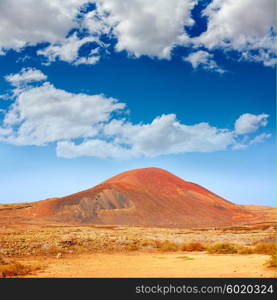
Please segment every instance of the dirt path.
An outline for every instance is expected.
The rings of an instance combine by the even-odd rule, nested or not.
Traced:
[[[47,264],[46,268],[36,274],[28,277],[77,277],[137,277],[273,277],[277,275],[274,270],[263,266],[268,257],[264,255],[216,255],[175,252],[176,253],[132,253],[124,254],[120,253],[108,254],[86,254],[58,259],[41,257],[34,259],[24,259],[24,261],[30,263],[39,261]]]

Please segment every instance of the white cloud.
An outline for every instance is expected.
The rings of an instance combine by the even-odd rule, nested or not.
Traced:
[[[162,115],[157,117],[149,124],[134,124],[123,119],[119,114],[115,117],[116,113],[127,113],[125,104],[113,98],[108,98],[102,95],[75,94],[56,88],[48,82],[34,87],[32,81],[43,78],[44,74],[32,69],[34,76],[26,76],[29,70],[24,70],[7,78],[12,78],[11,83],[18,82],[23,79],[29,81],[29,85],[19,87],[15,84],[13,95],[14,102],[4,114],[4,118],[0,127],[0,141],[18,145],[34,145],[41,146],[57,142],[56,155],[68,158],[72,157],[87,156],[122,158],[128,158],[144,156],[152,157],[160,155],[193,152],[210,152],[231,149],[243,149],[250,145],[263,142],[270,135],[263,133],[250,139],[247,134],[255,132],[261,127],[266,126],[268,115],[264,114],[257,115],[249,114],[243,114],[235,122],[235,129],[218,128],[205,123],[200,123],[192,125],[187,125],[178,121],[175,114]]]
[[[270,67],[274,66],[276,63],[276,56],[275,56],[273,51],[268,51],[263,49],[259,49],[257,53],[249,51],[246,51],[242,52],[240,60],[244,61],[248,61],[253,62],[263,63],[265,66]]]
[[[1,53],[6,49],[19,49],[27,45],[34,45],[41,42],[48,42],[51,44],[48,52],[60,53],[68,50],[59,50],[58,47],[74,48],[75,41],[70,39],[66,39],[67,33],[73,28],[87,29],[91,36],[99,36],[103,34],[112,34],[117,40],[116,49],[119,51],[125,50],[138,57],[142,55],[154,56],[161,58],[170,58],[170,52],[177,45],[181,45],[189,39],[184,30],[184,26],[190,26],[194,22],[190,16],[191,10],[194,6],[197,0],[158,0],[154,1],[140,0],[119,1],[115,0],[99,0],[91,1],[97,4],[97,9],[84,15],[82,20],[78,23],[75,18],[81,6],[90,1],[84,0],[43,0],[39,1],[33,0],[2,0],[0,3],[0,49]],[[68,59],[64,61],[73,61],[66,56],[59,54],[60,59]]]
[[[82,16],[82,21],[80,25],[82,29],[86,29],[94,36],[99,36],[104,34],[109,35],[111,31],[111,27],[106,21],[106,16],[104,12],[98,9],[97,9],[87,13]]]
[[[5,80],[7,81],[12,85],[17,87],[23,84],[23,85],[29,83],[40,81],[43,81],[47,79],[47,76],[41,72],[41,71],[34,68],[25,68],[20,71],[20,72],[16,74],[12,74],[5,76]]]
[[[224,51],[236,50],[241,60],[262,63],[266,66],[272,66],[276,63],[275,46],[275,0],[246,0],[242,1],[234,0],[213,0],[204,11],[203,14],[208,17],[208,29],[198,37],[190,38],[185,28],[195,24],[191,12],[198,0],[158,0],[154,1],[144,0],[130,0],[126,1],[110,0],[95,0],[91,2],[96,4],[96,10],[85,13],[77,20],[76,16],[80,11],[81,6],[90,2],[86,0],[0,0],[0,55],[4,55],[8,49],[18,50],[28,45],[35,45],[42,42],[46,42],[50,45],[40,50],[38,54],[45,56],[50,64],[57,59],[77,65],[82,64],[96,64],[102,55],[100,49],[105,49],[106,45],[100,41],[103,35],[111,40],[115,38],[115,51],[125,51],[134,58],[145,55],[162,59],[170,59],[172,50],[177,46],[187,47],[195,50],[194,55],[202,53],[203,62],[199,66],[210,71],[222,72],[213,59],[211,52],[218,48]],[[95,41],[98,45],[87,57],[79,57],[79,49],[86,43]],[[85,37],[78,38],[76,34],[68,37],[68,33],[74,28],[81,33],[87,32]],[[210,50],[208,55],[203,56],[203,48]],[[189,61],[194,57],[188,57]]]
[[[232,0],[213,0],[209,6],[204,10],[203,15],[208,17],[208,30],[194,40],[203,45],[209,49],[221,48],[225,50],[236,50],[241,53],[243,58],[248,60],[261,61],[266,65],[271,65],[275,63],[275,37],[273,32],[275,29],[275,0],[268,0],[264,1],[258,0],[246,0],[242,1]]]
[[[55,142],[59,140],[91,137],[97,135],[102,123],[109,121],[113,112],[123,109],[125,105],[112,98],[107,98],[102,95],[73,94],[56,88],[49,83],[45,83],[38,87],[34,87],[23,89],[16,95],[16,100],[5,115],[1,129],[4,132],[10,132],[9,136],[4,136],[0,134],[0,140],[11,143],[21,145],[44,145],[50,142]]]
[[[242,115],[236,120],[235,125],[235,130],[236,134],[247,134],[253,132],[255,132],[259,127],[263,126],[263,127],[267,125],[267,120],[269,116],[270,115],[265,114],[255,115],[248,113]]]
[[[10,128],[1,128],[0,126],[0,139],[1,141],[1,137],[6,137],[12,134],[12,129]]]
[[[158,0],[154,1],[144,0],[131,0],[127,1],[107,0],[97,0],[97,4],[98,10],[103,17],[106,12],[105,23],[109,25],[114,35],[117,39],[116,49],[119,51],[125,50],[132,55],[138,57],[142,55],[147,55],[151,57],[165,58],[169,59],[171,55],[171,50],[177,45],[182,45],[188,41],[188,37],[184,30],[184,26],[191,26],[194,22],[191,16],[191,11],[197,0],[173,0],[169,1],[165,0]]]
[[[249,144],[251,145],[259,143],[263,143],[264,141],[272,136],[271,134],[262,133],[262,134],[256,136],[251,140]]]
[[[96,139],[91,139],[85,141],[78,145],[73,143],[69,141],[64,141],[58,142],[56,150],[57,156],[67,158],[73,158],[85,156],[92,156],[102,158],[123,158],[125,159],[130,158],[133,156],[131,151],[120,146],[102,140]]]
[[[260,134],[251,139],[247,138],[244,139],[245,141],[235,143],[232,147],[233,150],[243,150],[248,148],[252,145],[261,143],[266,142],[264,141],[272,136],[272,135],[267,133],[264,133]]]
[[[186,125],[179,122],[174,114],[169,115],[163,115],[154,119],[151,124],[134,125],[130,123],[124,123],[121,121],[113,121],[105,127],[105,134],[109,136],[115,136],[115,142],[120,144],[127,145],[138,155],[149,156],[156,156],[162,154],[192,152],[209,152],[227,149],[227,146],[233,143],[233,136],[230,131],[223,129],[219,129],[211,126],[207,123],[201,123],[193,125]]]
[[[77,25],[75,21],[75,17],[82,5],[88,2],[87,0],[39,0],[0,0],[0,49],[15,49],[17,50],[27,45],[34,45],[41,42],[46,42],[55,43],[60,41],[65,38],[70,29]]]
[[[222,129],[211,126],[207,123],[200,123],[193,125],[186,125],[179,122],[174,114],[169,115],[163,115],[154,119],[150,124],[134,124],[120,120],[113,120],[108,124],[104,126],[104,136],[107,141],[96,139],[87,139],[78,144],[71,141],[59,142],[57,146],[57,155],[61,157],[71,158],[83,156],[94,156],[104,158],[108,157],[125,159],[128,158],[145,156],[148,157],[153,157],[161,155],[194,152],[210,152],[226,150],[230,148],[234,150],[245,149],[251,145],[262,142],[266,139],[270,137],[270,134],[261,134],[246,142],[241,143],[237,138],[236,132],[226,129]]]
[[[97,63],[100,58],[98,52],[99,47],[95,48],[88,57],[79,57],[79,49],[85,44],[94,42],[100,44],[102,43],[95,37],[89,36],[91,37],[78,38],[77,34],[75,33],[69,37],[61,42],[57,44],[53,44],[43,49],[38,51],[37,53],[46,57],[49,63],[59,59],[63,61],[77,65],[84,64],[93,64]]]
[[[188,55],[187,57],[183,58],[183,60],[188,62],[191,63],[192,67],[196,69],[200,67],[204,68],[203,69],[211,71],[220,73],[224,73],[225,71],[217,65],[213,58],[213,54],[208,53],[207,51],[199,50]]]

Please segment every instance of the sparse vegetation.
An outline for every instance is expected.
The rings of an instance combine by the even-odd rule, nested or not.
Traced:
[[[254,250],[252,248],[248,247],[239,247],[238,250],[238,254],[245,255],[249,254],[253,254],[254,252]]]
[[[234,254],[238,252],[238,251],[234,245],[227,243],[218,243],[213,245],[207,248],[208,252],[208,253],[217,254]]]
[[[276,267],[277,265],[276,257],[277,247],[276,243],[270,242],[261,242],[257,244],[253,250],[253,252],[259,254],[263,254],[270,255],[270,257],[268,261],[266,263],[267,266],[272,267]]]
[[[158,241],[152,240],[147,240],[149,239],[145,240],[139,241],[140,246],[143,248],[158,248],[158,245],[160,248],[161,243],[157,244]]]
[[[139,248],[137,244],[133,243],[134,244],[128,244],[125,249],[128,251],[134,251],[139,250]]]
[[[162,244],[162,242],[158,240],[154,240],[154,247],[157,248],[161,248]]]
[[[172,251],[177,251],[178,249],[177,245],[176,244],[176,243],[166,240],[167,241],[162,242],[160,247],[159,248],[160,251],[165,251],[163,252]]]
[[[81,253],[85,253],[89,251],[88,248],[84,247],[86,246],[80,245],[75,245],[71,247],[70,246],[70,250],[74,253],[81,254]]]
[[[59,247],[55,245],[49,245],[51,246],[47,247],[44,248],[46,252],[52,255],[56,255],[61,252],[62,252],[62,249]]]
[[[154,249],[161,248],[163,242],[159,240],[154,240],[146,239],[148,240],[143,240],[139,241],[140,246],[143,248],[152,248]]]
[[[27,265],[21,263],[14,260],[9,260],[5,259],[2,257],[0,257],[0,278],[13,277],[15,277],[27,275],[42,268],[43,267],[39,264]]]
[[[262,265],[267,260],[267,266],[276,267],[276,254],[275,235],[273,226],[266,230],[261,230],[239,232],[235,234],[219,228],[194,229],[154,228],[132,227],[121,226],[113,228],[102,226],[59,226],[55,225],[39,226],[27,225],[23,227],[6,225],[0,227],[0,253],[3,257],[0,261],[0,276],[3,277],[31,275],[35,270],[39,270],[42,266],[33,264],[34,261],[44,262],[44,257],[54,261],[54,264],[62,264],[71,258],[75,254],[93,255],[93,253],[102,254],[106,253],[118,255],[124,255],[128,253],[139,251],[141,256],[150,252],[153,257],[166,260],[168,256],[176,257],[176,264],[182,265],[182,260],[189,260],[194,258],[196,263],[198,258],[202,259],[202,255],[194,255],[193,252],[202,251],[213,254],[232,254],[245,255],[258,254],[267,255],[267,257],[256,255],[253,260],[261,261],[261,267],[266,268]],[[251,257],[234,257],[234,259],[251,260]],[[216,257],[210,256],[205,253],[205,257],[216,261]],[[269,268],[269,272],[274,270]]]
[[[276,253],[276,244],[271,242],[260,242],[262,243],[258,243],[255,247],[253,251],[255,252],[253,253],[262,254],[267,254],[272,255],[270,254]]]
[[[198,242],[193,242],[191,243],[185,244],[187,243],[185,243],[180,246],[180,250],[185,251],[205,251],[206,249],[206,247],[200,243]]]
[[[67,254],[81,253],[135,251],[135,250],[146,251],[186,251],[190,252],[199,251],[206,251],[209,253],[227,253],[250,254],[254,253],[270,255],[274,247],[274,233],[271,229],[267,231],[262,229],[258,232],[254,231],[244,232],[241,234],[230,234],[224,229],[215,228],[207,229],[188,229],[150,228],[99,226],[60,226],[48,225],[43,227],[27,226],[23,228],[19,227],[0,227],[0,234],[1,254],[5,257],[31,256],[36,255],[44,255],[56,257],[58,253],[62,253],[63,257]]]

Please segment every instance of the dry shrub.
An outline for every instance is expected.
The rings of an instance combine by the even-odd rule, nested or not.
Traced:
[[[13,277],[18,276],[22,276],[30,274],[34,271],[41,269],[43,267],[39,264],[34,264],[30,266],[28,266],[13,260],[7,260],[3,258],[0,257],[0,278]]]
[[[156,243],[154,240],[144,240],[140,241],[140,246],[143,247],[148,247],[157,248]]]
[[[270,255],[270,257],[268,261],[265,263],[270,267],[276,267],[277,265],[276,255],[277,249],[276,244],[271,242],[261,242],[257,244],[254,249],[254,253]]]
[[[0,257],[0,266],[5,264],[6,262],[6,261],[1,255]]]
[[[238,250],[238,254],[246,255],[249,254],[253,254],[254,252],[252,248],[248,247],[240,247]]]
[[[130,244],[126,245],[125,249],[128,251],[134,251],[139,250],[139,248],[137,244],[133,243],[134,244]]]
[[[84,247],[86,246],[80,245],[75,245],[71,247],[70,246],[70,250],[74,253],[80,254],[83,253],[88,252],[88,248]]]
[[[208,253],[217,254],[232,254],[237,253],[237,250],[234,245],[227,243],[218,243],[213,245],[207,248],[208,252]]]
[[[268,242],[261,242],[257,244],[254,249],[254,253],[261,254],[266,254],[270,255],[276,253],[276,244],[271,242],[267,243]]]
[[[155,248],[161,248],[161,247],[163,243],[164,242],[162,242],[159,240],[155,240],[154,242]]]
[[[142,245],[145,246],[150,246],[154,248],[159,248],[157,249],[161,248],[161,247],[163,243],[164,242],[162,242],[159,240],[146,240],[145,242],[144,240]]]
[[[163,241],[165,242],[162,242],[160,247],[159,248],[160,251],[165,251],[163,252],[170,251],[177,251],[178,247],[177,247],[176,243],[168,241]]]
[[[206,249],[206,247],[200,243],[198,242],[193,242],[186,244],[187,243],[182,244],[180,248],[183,251],[205,251]]]
[[[146,248],[144,247],[154,248],[158,248],[158,249],[162,247],[162,245],[166,242],[163,242],[159,240],[154,240],[148,239],[150,240],[144,240],[139,243],[141,247]]]

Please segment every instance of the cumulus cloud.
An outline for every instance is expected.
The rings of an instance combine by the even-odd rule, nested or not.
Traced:
[[[20,72],[16,74],[12,74],[5,76],[5,80],[9,82],[12,85],[18,87],[23,84],[26,84],[39,81],[43,81],[47,79],[47,76],[41,72],[41,71],[34,68],[25,68],[20,71]]]
[[[256,132],[260,127],[266,127],[268,115],[264,114],[257,115],[249,114],[243,114],[235,122],[234,129],[218,128],[207,123],[199,123],[192,125],[183,124],[177,119],[175,114],[170,114],[158,116],[149,124],[134,124],[123,118],[121,114],[127,114],[126,105],[116,99],[106,97],[102,95],[75,94],[57,88],[48,82],[35,86],[31,84],[34,78],[46,78],[42,72],[39,76],[25,76],[26,69],[17,74],[12,74],[10,78],[29,78],[29,84],[20,88],[14,86],[14,102],[4,114],[4,118],[0,125],[0,141],[18,145],[34,145],[41,146],[56,142],[56,151],[58,156],[69,158],[84,156],[94,156],[104,158],[108,157],[117,158],[128,158],[145,156],[152,157],[160,155],[193,152],[210,152],[231,149],[243,149],[251,145],[259,143],[270,137],[269,134],[263,133],[250,138],[248,134]],[[15,83],[11,80],[11,84]]]
[[[79,38],[75,32],[74,34],[65,39],[61,42],[56,44],[52,44],[49,46],[37,52],[38,54],[46,57],[48,62],[49,63],[59,59],[63,61],[77,65],[82,64],[93,64],[97,63],[100,58],[98,54],[99,47],[94,48],[87,57],[79,57],[79,51],[82,46],[89,43],[96,43],[100,45],[102,43],[95,37],[90,36],[90,37]]]
[[[191,63],[192,67],[196,69],[200,67],[204,68],[203,69],[211,71],[220,73],[224,73],[225,71],[217,65],[213,58],[213,54],[208,53],[207,51],[199,50],[188,55],[187,57],[183,58],[183,60],[188,62]]]
[[[191,16],[191,11],[197,0],[173,0],[169,1],[163,0],[152,1],[142,0],[132,0],[125,2],[113,0],[96,0],[91,2],[96,4],[96,9],[85,14],[77,21],[76,17],[82,6],[91,1],[83,0],[55,0],[51,1],[45,0],[40,1],[32,0],[2,0],[0,4],[0,47],[1,53],[6,49],[19,49],[27,45],[35,45],[42,42],[47,42],[51,44],[46,51],[40,53],[50,57],[50,62],[58,57],[67,61],[74,61],[65,54],[71,48],[74,53],[77,42],[81,43],[83,41],[65,38],[72,28],[88,31],[90,36],[100,36],[104,34],[116,39],[116,50],[120,51],[124,50],[137,57],[145,55],[162,58],[170,58],[170,52],[175,46],[184,44],[188,38],[183,26],[191,26],[194,22]],[[87,62],[93,61],[91,57]]]
[[[1,128],[0,126],[0,141],[2,136],[2,138],[4,138],[12,134],[12,129],[10,128]]]
[[[107,16],[105,12],[103,10],[99,9],[95,9],[95,10],[90,11],[85,14],[82,15],[82,21],[80,22],[80,26],[82,30],[88,30],[90,34],[94,36],[109,35],[111,32],[111,25],[108,24],[107,20]]]
[[[248,148],[252,145],[261,143],[266,142],[264,141],[272,136],[273,135],[266,133],[261,133],[263,134],[256,135],[254,138],[250,139],[248,138],[250,137],[245,136],[244,141],[235,143],[232,147],[233,150],[243,150]]]
[[[245,149],[254,144],[263,142],[272,135],[263,133],[252,138],[244,135],[244,141],[241,142],[235,131],[211,126],[207,123],[200,123],[193,125],[189,125],[183,124],[177,120],[174,114],[158,116],[149,124],[134,124],[121,120],[113,120],[102,128],[106,140],[92,139],[87,139],[80,143],[75,143],[71,141],[66,141],[58,142],[57,147],[57,155],[61,157],[72,158],[83,156],[94,156],[104,158],[108,157],[117,158],[128,158],[145,156],[148,157],[153,157],[161,155],[194,152],[210,152],[228,150],[226,149],[240,150]]]
[[[251,140],[249,144],[251,145],[259,143],[263,143],[264,141],[272,136],[271,134],[263,133],[261,134],[256,136]]]
[[[83,4],[89,2],[86,0],[39,0],[0,0],[0,49],[15,49],[17,50],[27,45],[36,45],[37,43],[46,42],[55,43],[60,41],[65,38],[70,29],[77,25],[75,18],[80,8]]]
[[[211,126],[207,123],[201,123],[193,125],[186,125],[179,122],[174,114],[170,114],[168,115],[163,115],[154,119],[151,124],[144,124],[134,125],[130,123],[124,123],[121,121],[113,121],[105,127],[105,134],[109,136],[114,136],[117,143],[129,146],[137,155],[150,156],[155,156],[163,154],[189,152],[209,152],[227,149],[227,146],[233,143],[233,136],[231,132],[225,129],[220,129]]]
[[[275,0],[269,0],[265,1],[257,0],[246,0],[242,1],[232,0],[213,0],[204,11],[202,14],[208,18],[208,29],[194,41],[210,49],[221,48],[226,51],[231,50],[235,50],[240,53],[243,59],[248,60],[262,62],[266,65],[275,65]]]
[[[260,126],[264,126],[263,127],[267,125],[267,120],[269,116],[270,115],[264,114],[255,115],[253,114],[247,113],[242,115],[236,120],[235,125],[235,132],[238,134],[247,134],[253,132],[255,132]]]
[[[126,1],[110,0],[96,0],[92,1],[84,0],[40,0],[1,0],[0,5],[0,55],[4,55],[8,49],[18,50],[26,46],[45,42],[49,45],[40,45],[41,49],[38,54],[46,57],[49,63],[59,59],[76,65],[97,63],[102,55],[100,50],[107,46],[101,41],[103,37],[111,45],[115,44],[115,51],[126,51],[131,57],[138,57],[146,55],[152,58],[170,59],[172,51],[176,46],[185,47],[196,50],[186,60],[195,62],[197,55],[201,67],[210,71],[222,72],[213,59],[212,51],[220,49],[224,52],[234,50],[239,54],[239,60],[262,63],[266,66],[272,66],[276,63],[275,46],[275,0],[246,0],[242,1],[232,0],[213,0],[204,10],[202,14],[208,18],[207,30],[195,39],[188,34],[187,29],[195,24],[192,14],[192,10],[198,2],[197,0],[158,0],[154,1],[144,0],[130,0]],[[79,58],[79,51],[82,46],[91,41],[99,45],[86,56]],[[80,9],[89,3],[95,3],[95,9]],[[68,36],[73,30],[81,35],[75,34]]]
[[[120,146],[103,140],[95,139],[91,139],[85,141],[80,144],[75,144],[70,141],[62,141],[57,143],[56,152],[57,156],[67,158],[73,158],[85,156],[92,156],[102,158],[121,158],[128,159],[135,156],[129,149],[124,148]]]
[[[0,140],[19,145],[44,145],[47,143],[65,139],[70,139],[90,137],[97,135],[102,123],[109,121],[112,113],[123,109],[126,105],[112,98],[108,98],[103,95],[74,94],[56,88],[47,82],[37,87],[28,87],[17,92],[15,101],[5,115],[1,128],[2,132],[7,132],[11,134],[4,136],[0,134]]]
[[[105,16],[105,22],[111,27],[113,35],[117,38],[116,50],[120,51],[124,50],[137,57],[144,55],[161,58],[170,58],[172,49],[177,45],[182,45],[188,41],[188,37],[183,26],[190,26],[195,23],[191,17],[191,11],[197,1],[195,0],[173,0],[169,1],[163,0],[150,1],[146,0],[132,0],[128,1],[106,0],[97,0],[97,9]]]

